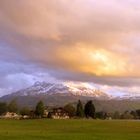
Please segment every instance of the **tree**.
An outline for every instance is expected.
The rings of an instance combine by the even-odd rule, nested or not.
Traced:
[[[8,107],[7,109],[7,104],[3,102],[1,102],[0,105],[0,115],[2,115],[7,112],[7,111]]]
[[[45,109],[44,103],[41,101],[39,101],[36,106],[35,114],[40,117],[43,117]]]
[[[102,119],[106,119],[107,117],[107,113],[102,111],[100,112],[96,112],[95,116],[97,117],[95,118]]]
[[[76,116],[80,117],[84,117],[84,111],[82,102],[79,100],[77,105]]]
[[[139,120],[140,118],[140,109],[138,110],[136,110],[136,112],[138,116]]]
[[[120,119],[120,113],[117,111],[115,111],[113,117],[113,119]]]
[[[13,100],[9,103],[8,107],[8,111],[11,112],[17,113],[18,109],[18,107],[16,101],[17,100]]]
[[[25,115],[30,115],[30,111],[28,107],[24,107],[20,110],[20,114],[24,116]]]
[[[70,117],[73,117],[75,114],[76,110],[74,106],[70,104],[68,104],[64,106],[64,110],[68,113]]]
[[[129,111],[125,111],[121,116],[121,119],[134,119],[134,117]]]
[[[95,107],[93,103],[91,102],[93,101],[88,101],[85,106],[85,114],[87,118],[92,117],[90,118],[95,118]]]
[[[49,111],[47,118],[52,119],[51,111],[50,113]]]
[[[131,111],[130,114],[133,115],[134,119],[138,119],[138,113],[137,115],[136,111]]]

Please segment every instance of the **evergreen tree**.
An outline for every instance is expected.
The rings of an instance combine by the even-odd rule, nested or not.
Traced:
[[[77,105],[76,116],[80,117],[84,117],[84,111],[82,102],[79,100]]]
[[[17,113],[18,109],[18,108],[16,100],[12,100],[9,104],[8,107],[8,111],[11,112]]]
[[[43,117],[45,109],[44,103],[41,101],[39,101],[36,106],[35,114],[40,117]]]
[[[85,114],[87,118],[92,117],[90,118],[95,118],[95,108],[93,103],[91,102],[93,101],[88,101],[85,106]]]

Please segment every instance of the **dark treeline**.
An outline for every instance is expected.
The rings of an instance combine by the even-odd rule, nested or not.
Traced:
[[[39,101],[36,105],[34,109],[32,109],[28,107],[19,108],[17,103],[16,100],[12,100],[10,103],[2,102],[0,102],[0,116],[4,116],[7,112],[10,112],[15,113],[21,116],[28,116],[28,118],[45,118],[43,117],[54,118],[50,115],[58,115],[56,116],[62,115],[58,118],[62,118],[63,113],[64,114],[68,116],[67,118],[84,118],[101,119],[140,119],[140,109],[138,110],[126,111],[122,113],[118,112],[119,111],[111,112],[107,112],[103,111],[97,112],[96,111],[94,104],[92,101],[87,101],[87,103],[83,104],[80,100],[78,101],[76,106],[72,104],[68,104],[60,108],[60,107],[58,108],[46,107],[42,101]]]

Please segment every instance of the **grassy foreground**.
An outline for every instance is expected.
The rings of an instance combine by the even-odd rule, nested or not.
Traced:
[[[89,120],[51,120],[43,119],[41,120],[0,120],[0,140],[139,140],[140,138],[140,121],[109,121]]]

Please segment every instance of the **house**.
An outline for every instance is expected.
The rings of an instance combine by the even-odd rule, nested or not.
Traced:
[[[70,118],[67,112],[62,108],[55,108],[50,112],[48,114],[48,118],[57,119],[69,119]]]
[[[6,114],[0,117],[2,119],[20,119],[21,117],[21,115],[19,115],[13,112],[7,112]]]

